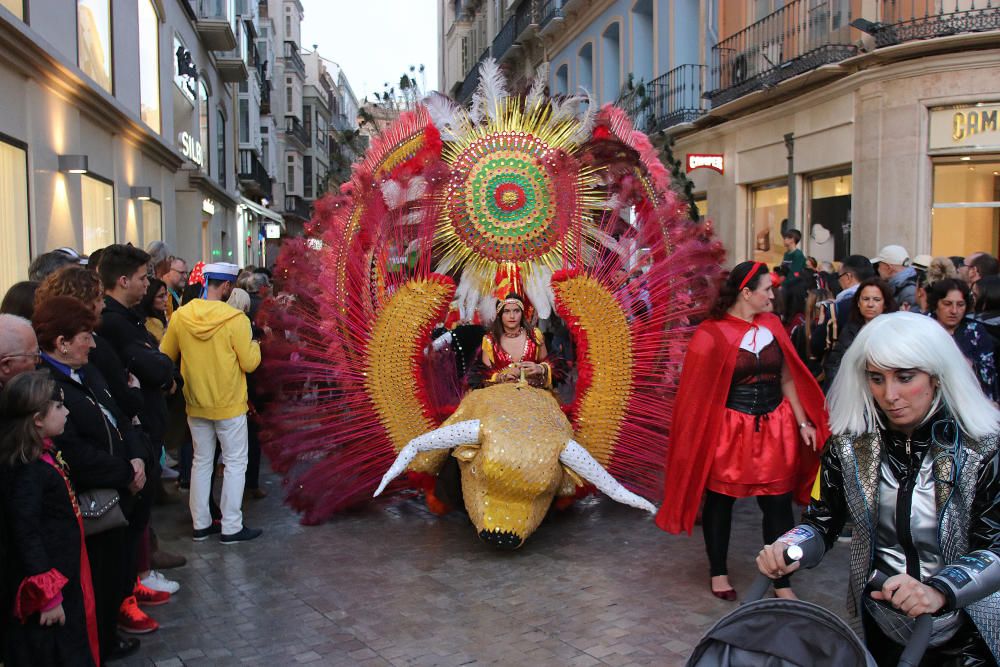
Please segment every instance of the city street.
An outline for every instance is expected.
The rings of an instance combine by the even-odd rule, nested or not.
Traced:
[[[121,664],[134,665],[430,665],[683,665],[704,632],[734,605],[710,597],[702,537],[669,536],[656,528],[649,517],[605,499],[592,498],[546,521],[520,551],[500,553],[479,542],[465,515],[433,516],[416,499],[374,506],[315,527],[300,526],[296,516],[281,503],[279,478],[268,475],[269,498],[245,503],[247,524],[266,530],[259,540],[234,546],[190,541],[190,520],[180,506],[159,508],[156,525],[164,545],[189,557],[188,567],[166,571],[183,589],[165,606],[149,608],[162,629],[143,638],[140,654]],[[795,587],[801,596],[843,613],[848,549],[842,543],[817,570],[800,575]],[[752,557],[759,546],[759,513],[752,499],[738,502],[730,558],[731,577],[738,590],[746,589],[753,575]]]

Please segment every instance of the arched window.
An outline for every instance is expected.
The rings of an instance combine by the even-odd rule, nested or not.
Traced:
[[[595,93],[593,83],[594,79],[593,64],[593,43],[589,42],[581,47],[578,53],[577,74],[577,87],[582,88],[591,93]]]
[[[602,86],[600,100],[602,104],[614,102],[619,95],[621,87],[621,57],[620,22],[615,22],[606,28],[602,36],[601,56]]]
[[[654,75],[653,5],[652,0],[636,0],[632,7],[632,31],[631,40],[633,60],[632,65],[632,72],[636,81],[650,82]]]
[[[564,64],[556,70],[554,92],[557,95],[564,95],[568,94],[569,84],[568,69],[568,65]]]

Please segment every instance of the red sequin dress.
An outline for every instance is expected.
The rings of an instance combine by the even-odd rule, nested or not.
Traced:
[[[537,328],[533,328],[530,335],[525,336],[524,348],[519,358],[513,358],[494,337],[492,333],[488,333],[483,336],[482,347],[482,361],[490,370],[490,383],[498,382],[499,374],[512,364],[525,361],[541,364],[545,367],[545,376],[537,383],[542,386],[551,387],[552,379],[550,366],[541,356],[541,351],[544,340],[543,333]]]

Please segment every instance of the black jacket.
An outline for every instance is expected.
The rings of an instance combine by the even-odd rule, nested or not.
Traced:
[[[145,327],[143,318],[108,295],[105,299],[105,305],[98,334],[109,341],[116,352],[123,366],[137,377],[140,383],[143,400],[143,406],[139,416],[144,429],[156,446],[162,443],[166,427],[167,413],[164,392],[169,390],[175,381],[175,368],[173,362],[165,355],[160,352],[154,340]]]
[[[82,385],[43,359],[42,368],[48,370],[63,394],[65,405],[69,412],[64,433],[53,439],[68,464],[70,478],[77,492],[98,488],[117,488],[124,500],[128,494],[127,489],[133,478],[133,470],[129,460],[136,458],[143,459],[148,469],[151,465],[152,454],[145,439],[136,431],[127,417],[114,402],[103,378],[98,370],[89,364],[80,369]],[[117,424],[112,424],[102,410],[102,406],[114,417]]]
[[[123,365],[117,353],[110,342],[96,333],[94,337],[96,347],[91,350],[89,357],[89,363],[97,367],[106,382],[111,395],[115,402],[130,419],[139,416],[142,412],[144,404],[143,396],[140,389],[128,386],[128,372]]]
[[[36,617],[23,624],[11,618],[9,629],[12,635],[6,654],[7,665],[51,665],[62,664],[91,665],[83,594],[80,581],[81,537],[74,509],[63,477],[50,465],[39,459],[27,464],[0,469],[0,489],[2,493],[5,523],[9,526],[13,546],[11,562],[2,575],[9,582],[11,591],[15,591],[24,578],[45,573],[54,568],[69,580],[61,589],[66,625],[41,628]],[[4,601],[4,617],[10,612],[12,599]]]

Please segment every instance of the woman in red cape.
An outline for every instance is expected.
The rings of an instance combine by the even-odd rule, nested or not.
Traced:
[[[727,278],[708,319],[697,328],[685,357],[666,461],[665,497],[655,520],[658,526],[669,533],[691,532],[703,493],[705,497],[702,523],[710,562],[712,593],[725,600],[736,600],[736,594],[729,583],[726,563],[733,502],[740,497],[755,496],[764,515],[763,526],[766,544],[793,527],[792,497],[806,505],[818,467],[818,451],[830,433],[822,391],[796,353],[779,319],[773,314],[771,281],[766,264],[747,261],[736,266]],[[777,595],[792,597],[787,579],[774,582]]]

